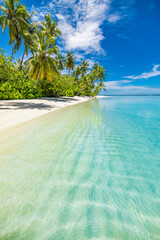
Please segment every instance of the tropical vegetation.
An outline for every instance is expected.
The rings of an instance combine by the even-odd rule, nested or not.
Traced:
[[[58,47],[59,42],[61,39],[61,34],[57,21],[52,19],[51,15],[47,14],[44,18],[44,21],[38,22],[33,22],[32,17],[35,13],[28,13],[25,4],[21,5],[19,0],[4,0],[2,4],[0,4],[0,24],[3,34],[6,29],[8,29],[9,35],[9,44],[12,45],[12,53],[10,57],[7,57],[4,50],[0,49],[0,99],[16,99],[49,97],[70,96],[94,96],[98,94],[101,89],[105,89],[103,82],[106,76],[106,70],[97,63],[91,68],[85,59],[78,65],[76,61],[76,57],[68,50],[65,55],[61,53]],[[14,59],[14,55],[20,48],[24,50],[21,59]]]

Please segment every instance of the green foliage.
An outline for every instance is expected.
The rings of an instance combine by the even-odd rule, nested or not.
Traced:
[[[0,99],[27,99],[31,98],[52,97],[56,97],[65,96],[72,97],[76,95],[81,96],[93,96],[98,94],[100,89],[104,86],[101,84],[94,84],[94,78],[97,79],[97,75],[89,74],[86,76],[78,78],[73,75],[69,77],[65,74],[60,76],[56,78],[52,76],[52,81],[50,82],[46,79],[42,80],[38,82],[37,86],[35,86],[35,80],[27,75],[28,71],[24,70],[19,71],[19,67],[14,63],[10,62],[10,58],[5,56],[3,51],[0,49]]]
[[[77,85],[74,81],[74,77],[68,77],[64,75],[58,79],[57,78],[53,78],[52,82],[46,81],[48,80],[40,81],[39,80],[37,87],[40,87],[38,88],[42,89],[42,93],[43,97],[57,97],[64,96],[73,97],[79,90],[78,86]]]
[[[34,79],[28,77],[23,70],[19,71],[15,66],[14,64],[10,62],[10,58],[7,58],[2,50],[0,50],[0,95],[0,99],[17,99],[38,98],[42,97],[42,90],[39,88],[34,87],[35,82]]]

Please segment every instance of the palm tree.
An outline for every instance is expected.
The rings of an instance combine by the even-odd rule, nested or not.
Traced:
[[[35,39],[34,44],[35,45],[31,47],[32,51],[34,51],[35,54],[31,58],[26,61],[26,65],[27,63],[29,68],[29,73],[31,77],[32,77],[36,80],[35,85],[37,85],[38,80],[44,80],[45,78],[50,81],[52,80],[52,75],[56,77],[60,76],[59,75],[56,65],[56,60],[53,56],[53,55],[57,55],[59,52],[57,47],[55,46],[51,48],[50,46],[53,45],[55,39],[51,36],[47,38],[44,32],[41,31],[36,28],[36,33],[34,37]]]
[[[101,82],[105,79],[106,75],[106,69],[102,67],[104,66],[97,65],[99,66],[95,66],[97,67],[93,69],[92,72],[92,77],[96,80],[98,81],[99,79],[101,84],[103,83]]]
[[[86,60],[83,60],[81,66],[81,72],[82,78],[85,74],[86,76],[87,71],[89,67],[89,65]]]
[[[10,36],[9,44],[13,44],[12,54],[11,57],[11,62],[15,51],[19,48],[21,40],[21,35],[24,30],[28,30],[28,24],[26,20],[28,14],[26,9],[25,5],[20,5],[20,0],[4,0],[4,5],[3,7],[0,3],[0,9],[2,13],[2,15],[0,15],[0,24],[2,27],[2,32],[3,34],[7,27],[9,28],[9,38]]]
[[[82,92],[87,88],[89,87],[89,82],[87,76],[85,76],[81,78],[81,82],[82,80],[81,84],[80,88],[81,87],[80,91],[75,95],[78,96],[82,93],[80,92]]]
[[[35,45],[34,44],[34,37],[35,27],[34,23],[31,22],[31,17],[33,16],[34,12],[32,14],[27,16],[27,21],[29,25],[28,31],[25,31],[25,29],[22,33],[22,37],[24,42],[24,52],[23,52],[19,68],[20,68],[21,71],[22,67],[22,66],[25,55],[28,57],[29,51],[30,49],[31,51],[31,46]]]
[[[22,59],[18,58],[15,63],[15,67],[18,71],[20,64],[21,60]]]
[[[72,74],[75,78],[75,80],[79,80],[78,79],[81,73],[81,66],[79,66],[81,65],[77,66],[74,70]]]
[[[105,86],[102,81],[105,79],[106,75],[106,69],[101,66],[97,64],[95,64],[92,71],[91,70],[90,80],[93,85],[94,83],[94,81],[101,81],[97,83],[95,88],[94,93],[95,94],[97,95],[100,91],[101,89],[106,90]]]
[[[98,70],[97,69],[99,65],[98,63],[95,63],[93,67],[94,70]]]
[[[96,95],[103,89],[105,92],[106,90],[106,85],[105,87],[104,83],[98,83],[96,87],[95,86],[94,94],[96,94]]]
[[[51,14],[47,14],[45,17],[45,21],[41,21],[41,25],[38,27],[43,31],[44,31],[48,39],[50,36],[54,36],[55,38],[55,41],[56,39],[56,38],[60,38],[61,34],[62,34],[58,27],[58,25],[57,21],[54,20],[54,22],[52,19],[50,15]],[[56,41],[55,42],[54,44],[56,44]]]
[[[75,63],[75,58],[72,54],[71,52],[67,52],[67,56],[65,62],[66,69],[68,69],[68,76],[70,76],[70,71],[74,69]]]
[[[64,57],[60,54],[58,54],[58,56],[56,58],[58,70],[62,71],[64,68]]]
[[[35,44],[34,43],[33,35],[29,34],[31,33],[25,32],[23,33],[24,47],[24,52],[23,52],[19,67],[20,71],[22,68],[22,67],[25,55],[28,57],[29,51],[31,49],[31,45]]]

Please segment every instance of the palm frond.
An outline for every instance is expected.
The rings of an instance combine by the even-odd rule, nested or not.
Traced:
[[[43,81],[42,80],[44,79],[45,75],[45,66],[44,62],[41,62],[41,68],[39,69],[41,69],[39,77],[39,80]]]
[[[2,13],[6,14],[7,12],[7,8],[6,8],[0,4],[0,9],[2,12]]]
[[[2,26],[4,19],[5,21],[5,16],[4,15],[0,15],[0,25]]]

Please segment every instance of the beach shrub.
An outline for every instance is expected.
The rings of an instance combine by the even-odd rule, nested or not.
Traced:
[[[42,88],[42,93],[43,97],[58,97],[63,96],[74,97],[79,90],[78,86],[77,85],[74,80],[74,77],[67,77],[66,75],[62,75],[59,79],[53,78],[51,83],[47,80],[39,81],[37,85],[41,90]]]
[[[10,99],[28,99],[46,97],[55,97],[66,96],[73,97],[79,90],[77,83],[75,83],[74,77],[69,77],[68,79],[67,75],[62,75],[59,79],[55,78],[52,79],[52,83],[47,80],[39,81],[36,87],[35,84],[35,80],[28,76],[24,70],[19,70],[19,66],[18,66],[10,61],[10,58],[5,56],[4,52],[0,49],[0,98],[1,100]]]
[[[42,90],[39,88],[34,86],[35,82],[32,78],[28,77],[24,71],[22,70],[19,71],[19,68],[13,63],[11,63],[10,58],[9,58],[5,56],[3,51],[1,49],[0,51],[0,99],[15,99],[38,98],[42,97]]]

